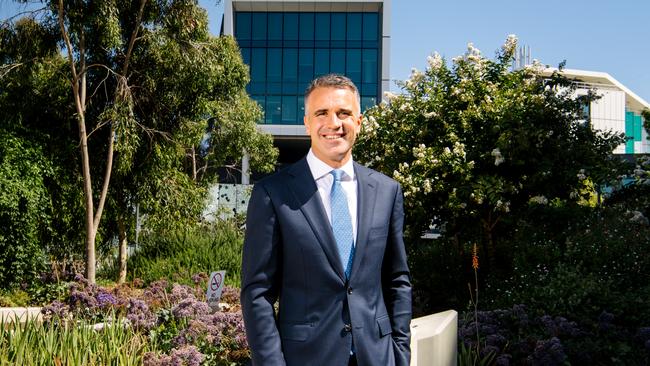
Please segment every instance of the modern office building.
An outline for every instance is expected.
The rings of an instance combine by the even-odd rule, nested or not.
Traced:
[[[574,81],[577,88],[575,94],[582,95],[587,94],[589,90],[594,90],[600,98],[592,102],[589,106],[585,106],[585,114],[589,116],[590,123],[594,129],[605,130],[625,133],[627,141],[614,150],[614,154],[645,154],[650,153],[650,142],[647,131],[643,127],[643,119],[641,112],[645,109],[650,109],[650,104],[634,93],[607,73],[581,70],[563,69],[562,74]],[[545,73],[549,74],[557,70],[553,68],[548,68]]]
[[[249,95],[260,104],[264,111],[264,117],[260,125],[261,129],[272,134],[276,145],[280,150],[280,164],[291,163],[305,155],[309,147],[309,141],[303,125],[304,107],[304,92],[312,78],[329,73],[344,74],[354,81],[360,91],[362,110],[378,103],[384,91],[389,90],[390,0],[362,0],[352,1],[330,0],[274,0],[226,0],[222,33],[234,36],[240,48],[244,61],[250,68],[251,81],[247,88]]]

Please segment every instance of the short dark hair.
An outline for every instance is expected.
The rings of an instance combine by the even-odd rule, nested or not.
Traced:
[[[360,105],[360,95],[358,89],[351,79],[343,75],[337,74],[326,74],[315,79],[311,82],[309,86],[306,90],[304,96],[304,100],[306,105],[309,96],[316,88],[325,87],[335,88],[340,89],[348,89],[354,92],[357,98],[357,101]]]

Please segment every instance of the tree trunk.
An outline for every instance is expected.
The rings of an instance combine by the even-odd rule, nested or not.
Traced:
[[[485,242],[485,248],[488,259],[488,271],[491,269],[496,268],[496,246],[494,240],[494,236],[493,232],[494,228],[499,221],[500,220],[500,216],[493,220],[492,218],[492,214],[488,213],[487,219],[482,219]]]
[[[66,27],[63,0],[58,0],[58,22],[67,50],[68,59],[72,76],[71,80],[75,105],[77,113],[82,161],[83,183],[86,213],[85,217],[86,237],[86,279],[91,283],[95,283],[96,268],[95,241],[98,228],[101,219],[111,177],[114,149],[115,127],[113,123],[111,125],[103,185],[100,194],[96,212],[94,207],[91,175],[90,170],[90,158],[88,148],[88,137],[85,116],[87,83],[86,79],[85,46],[85,36],[82,30],[78,35],[79,45],[76,53],[71,42],[69,33]],[[134,29],[130,39],[123,67],[121,77],[126,78],[130,58],[136,42],[146,0],[141,0]],[[74,57],[75,52],[79,58],[78,70]]]
[[[197,180],[197,173],[196,154],[195,147],[192,147],[191,149],[192,169],[192,179],[196,184]]]
[[[119,247],[119,253],[118,257],[119,267],[118,279],[117,280],[118,284],[122,284],[126,282],[127,266],[127,237],[126,228],[123,220],[121,216],[117,220],[118,227]]]
[[[86,215],[85,216],[86,240],[86,269],[85,278],[91,283],[95,283],[95,240],[97,229],[96,229],[93,215],[94,211],[89,160],[89,154],[88,150],[86,129],[84,115],[79,115],[79,132],[81,143],[82,167],[83,180]]]

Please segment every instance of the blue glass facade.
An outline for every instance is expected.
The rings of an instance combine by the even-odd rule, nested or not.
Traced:
[[[329,73],[338,73],[346,75],[356,84],[360,91],[362,110],[374,105],[380,100],[381,68],[381,21],[379,13],[369,12],[346,13],[331,12],[234,12],[234,35],[240,47],[244,62],[250,66],[251,81],[247,87],[248,94],[262,106],[265,113],[263,124],[301,125],[304,113],[304,92],[313,78]]]

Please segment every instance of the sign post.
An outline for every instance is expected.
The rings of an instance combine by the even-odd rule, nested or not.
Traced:
[[[221,271],[212,272],[209,277],[206,295],[207,303],[209,305],[213,312],[219,310],[219,302],[223,290],[224,284],[225,275],[226,271],[223,270]]]

